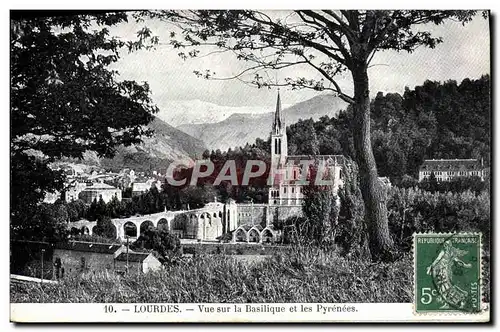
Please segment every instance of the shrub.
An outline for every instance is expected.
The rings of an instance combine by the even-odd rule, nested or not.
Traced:
[[[359,185],[358,169],[356,163],[352,161],[344,166],[344,184],[339,190],[340,207],[338,221],[335,232],[336,235],[335,240],[336,244],[342,249],[341,253],[344,255],[352,255],[361,258],[366,258],[370,257],[368,246],[366,225],[364,219],[364,205]]]
[[[489,193],[484,191],[477,195],[470,191],[459,193],[449,193],[430,192],[419,189],[410,188],[406,189],[393,187],[389,192],[388,205],[390,229],[394,240],[402,249],[409,251],[412,245],[412,233],[417,232],[424,232],[428,231],[439,232],[458,232],[462,231],[477,232],[482,232],[485,249],[489,248],[490,230],[490,198]]]
[[[181,253],[181,249],[180,240],[174,235],[163,229],[159,230],[151,227],[143,232],[139,237],[136,242],[131,245],[131,250],[141,250],[146,249],[155,251],[158,255],[159,260],[163,262],[170,260],[172,258],[179,256]]]

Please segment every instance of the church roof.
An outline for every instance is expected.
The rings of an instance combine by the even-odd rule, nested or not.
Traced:
[[[277,101],[275,114],[273,122],[273,131],[276,131],[276,129],[280,129],[284,127],[284,124],[282,114],[282,110],[280,96],[279,90],[278,92]]]
[[[457,171],[480,170],[483,168],[480,161],[476,159],[434,159],[430,160],[425,160],[423,164],[420,168],[421,171]]]
[[[337,164],[341,164],[345,163],[345,157],[342,155],[290,155],[292,156],[287,156],[286,160],[286,164],[290,164],[299,165],[302,160],[314,160],[315,162],[316,163],[323,160],[328,162],[329,163]]]
[[[123,246],[121,244],[97,243],[92,242],[76,241],[65,242],[57,243],[55,247],[58,249],[77,251],[89,252],[107,254],[113,254]]]
[[[116,258],[116,260],[121,261],[127,261],[127,255],[128,257],[128,261],[131,262],[142,262],[146,259],[151,255],[153,254],[149,253],[135,252],[130,252],[129,251],[128,256],[126,252],[121,252]]]

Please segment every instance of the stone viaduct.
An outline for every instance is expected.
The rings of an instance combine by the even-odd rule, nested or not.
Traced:
[[[238,220],[239,215],[243,214],[238,212],[238,204],[231,202],[226,204],[218,202],[207,203],[203,208],[193,210],[167,211],[146,215],[139,215],[126,218],[116,218],[111,220],[116,232],[116,238],[125,241],[127,236],[134,242],[139,236],[139,235],[150,227],[161,229],[165,229],[182,239],[190,239],[204,241],[219,241],[220,236],[227,233],[232,232],[232,238],[233,242],[257,242],[261,243],[274,242],[276,234],[272,227],[266,227],[264,228],[260,225],[242,224]],[[93,234],[97,225],[96,221],[81,220],[69,223],[68,226],[72,232],[78,232],[91,235]]]

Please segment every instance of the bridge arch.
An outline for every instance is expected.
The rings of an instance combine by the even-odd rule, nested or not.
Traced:
[[[163,229],[169,231],[170,229],[169,225],[169,221],[165,218],[160,218],[157,222],[157,226],[156,226],[158,230],[162,230]]]
[[[142,234],[151,228],[154,229],[155,227],[153,222],[149,220],[144,220],[146,221],[141,222],[140,227],[140,234]]]
[[[254,243],[259,243],[261,239],[261,235],[259,230],[257,228],[253,227],[248,231],[248,241]]]
[[[133,238],[137,238],[138,236],[137,228],[136,224],[130,221],[126,221],[123,226],[124,236],[128,236]]]
[[[189,225],[188,220],[189,220],[187,216],[182,214],[178,214],[180,215],[175,216],[171,222],[170,230],[172,234],[176,235],[179,239],[185,238],[189,238],[187,234],[188,232]]]
[[[274,243],[276,239],[276,235],[275,235],[274,231],[269,228],[265,228],[261,233],[261,242],[264,243]]]
[[[246,230],[242,227],[241,226],[235,230],[233,240],[235,242],[248,242],[248,234]]]
[[[91,235],[91,233],[88,227],[86,226],[82,226],[81,229],[81,233],[84,235]]]

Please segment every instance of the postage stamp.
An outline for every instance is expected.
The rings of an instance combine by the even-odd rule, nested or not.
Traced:
[[[454,312],[469,313],[476,313],[481,311],[481,233],[427,233],[414,235],[414,274],[415,278],[414,301],[414,308],[416,313],[450,313]]]

